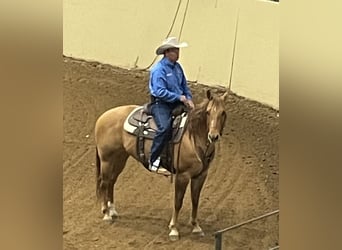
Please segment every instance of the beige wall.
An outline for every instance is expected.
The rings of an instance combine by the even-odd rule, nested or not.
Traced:
[[[270,105],[279,108],[278,56],[279,36],[279,24],[278,20],[279,4],[254,0],[192,0],[189,4],[181,39],[188,42],[190,46],[182,50],[180,61],[184,68],[188,79],[197,81],[201,83],[228,86],[231,65],[237,15],[239,9],[239,20],[237,41],[232,79],[232,90],[238,94]],[[179,1],[153,0],[137,0],[133,1],[125,0],[65,0],[63,6],[64,32],[63,44],[65,55],[97,61],[127,68],[134,68],[136,60],[138,68],[143,68],[149,65],[155,57],[154,52],[159,43],[164,39],[170,28]],[[178,36],[187,1],[183,0],[173,29],[170,36]]]

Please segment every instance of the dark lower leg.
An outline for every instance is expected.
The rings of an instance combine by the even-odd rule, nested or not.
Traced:
[[[199,202],[200,195],[202,188],[207,176],[207,171],[196,178],[192,179],[191,182],[191,191],[192,209],[191,224],[194,226],[198,225],[197,217]]]
[[[183,202],[184,195],[188,184],[189,183],[189,179],[187,176],[183,175],[176,175],[175,186],[175,191],[174,208],[172,218],[170,224],[170,228],[175,227],[176,227],[178,219],[179,212],[182,206]]]

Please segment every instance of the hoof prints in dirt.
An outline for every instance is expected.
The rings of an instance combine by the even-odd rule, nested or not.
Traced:
[[[143,104],[149,100],[148,87],[148,72],[131,71],[97,63],[91,63],[64,57],[64,115],[63,188],[64,229],[63,234],[65,249],[105,249],[109,248],[126,249],[175,249],[211,249],[215,245],[212,232],[270,211],[278,209],[278,198],[279,168],[278,159],[279,119],[277,111],[253,101],[230,94],[226,102],[227,124],[223,136],[218,144],[217,155],[210,168],[208,178],[203,189],[200,200],[199,221],[206,236],[200,237],[191,234],[191,227],[188,223],[191,210],[189,189],[185,196],[179,220],[181,238],[174,243],[169,241],[167,226],[172,212],[173,189],[168,180],[150,174],[130,158],[125,169],[119,178],[116,187],[116,208],[120,215],[113,223],[109,224],[102,221],[100,204],[96,204],[94,160],[95,153],[93,137],[94,124],[99,115],[112,107],[129,104]],[[278,243],[278,217],[270,217],[263,221],[251,224],[223,236],[223,244],[232,249],[267,249]],[[200,84],[190,84],[195,103],[204,98],[207,87]],[[223,93],[225,89],[213,87],[213,92]]]

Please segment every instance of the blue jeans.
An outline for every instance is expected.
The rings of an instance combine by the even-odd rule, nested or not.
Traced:
[[[152,115],[157,126],[157,131],[152,144],[151,151],[150,161],[152,163],[159,157],[163,150],[166,143],[168,143],[171,138],[172,134],[172,111],[178,103],[166,103],[162,101],[158,100],[156,102],[152,103],[151,110]]]

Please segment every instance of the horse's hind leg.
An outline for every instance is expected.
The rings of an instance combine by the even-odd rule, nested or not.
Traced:
[[[107,202],[108,208],[108,215],[112,217],[113,216],[118,216],[118,214],[116,210],[115,211],[114,200],[114,187],[118,177],[124,168],[126,163],[127,159],[129,156],[126,152],[120,152],[115,158],[113,169],[113,173],[110,180],[110,183],[108,195],[108,204]]]
[[[108,201],[108,196],[110,185],[110,176],[112,175],[113,169],[113,163],[110,158],[109,160],[101,160],[101,170],[98,191],[98,195],[99,197],[102,201],[101,208],[101,212],[105,215],[104,220],[108,220],[109,219],[108,214],[108,205],[109,199]]]
[[[113,154],[110,161],[109,161],[107,165],[106,163],[102,169],[104,170],[103,176],[105,181],[102,182],[104,183],[106,190],[106,192],[104,192],[103,202],[101,210],[104,215],[103,221],[104,220],[112,220],[113,215],[114,216],[118,216],[118,214],[116,210],[115,211],[114,200],[114,186],[116,182],[118,177],[122,171],[125,166],[128,156],[129,155],[125,152],[118,152],[114,154]]]
[[[115,182],[112,180],[111,179],[109,186],[108,194],[107,201],[108,199],[107,206],[107,214],[104,215],[104,220],[111,220],[113,216],[118,216],[118,214],[115,208],[114,203],[114,198],[113,194],[114,190],[113,191]]]

